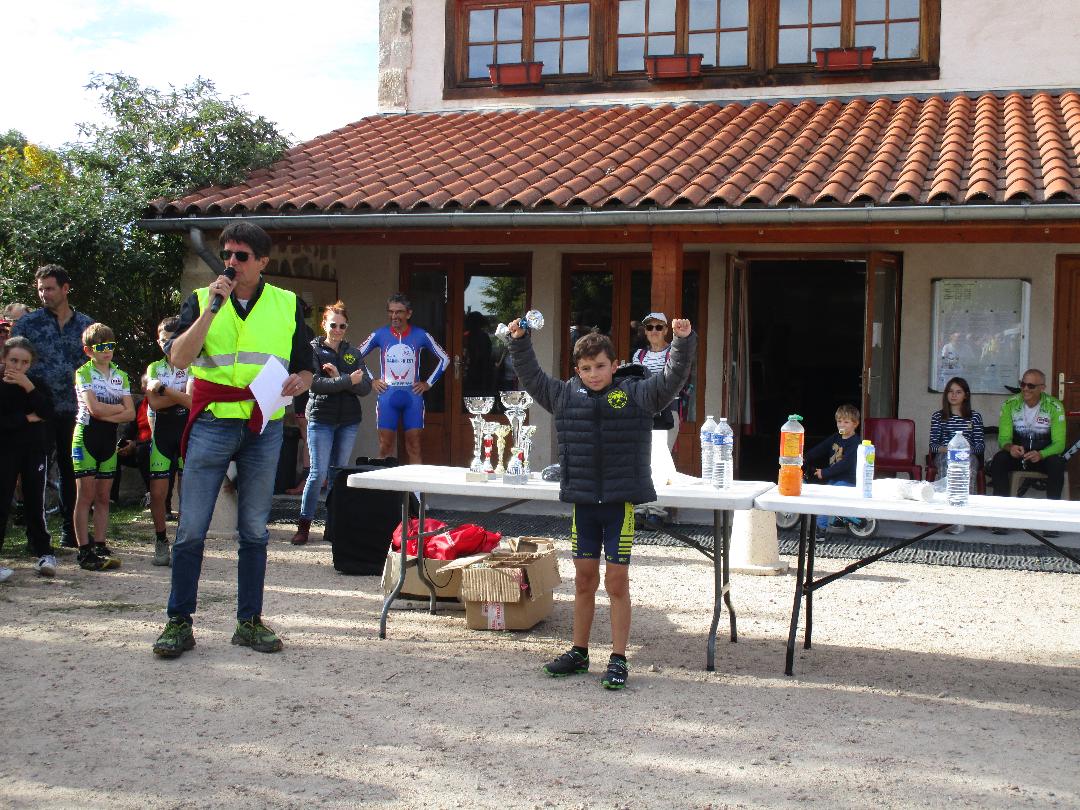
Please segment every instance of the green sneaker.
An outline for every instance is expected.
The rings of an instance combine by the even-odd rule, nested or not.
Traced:
[[[628,678],[628,666],[626,661],[612,657],[609,660],[606,672],[602,678],[600,683],[605,689],[618,690],[625,688]]]
[[[164,630],[153,645],[153,651],[155,655],[166,658],[178,658],[182,653],[195,647],[195,641],[191,624],[184,621],[170,620],[165,626]]]
[[[566,677],[572,675],[586,673],[589,668],[589,660],[587,655],[584,656],[572,649],[557,657],[543,667],[544,672],[552,677]]]
[[[262,623],[261,618],[257,616],[248,621],[238,621],[237,626],[231,641],[235,645],[246,646],[256,651],[268,653],[279,652],[283,647],[282,641],[272,629]]]

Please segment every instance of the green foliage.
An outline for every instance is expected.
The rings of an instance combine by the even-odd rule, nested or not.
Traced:
[[[60,263],[72,276],[72,305],[115,329],[119,342],[118,362],[136,378],[157,353],[156,324],[179,310],[179,286],[186,247],[181,235],[150,234],[134,225],[154,198],[175,198],[202,186],[235,183],[251,170],[265,166],[280,156],[288,144],[270,121],[246,112],[233,98],[219,98],[211,81],[200,78],[186,87],[165,92],[142,87],[136,79],[122,74],[94,76],[88,88],[99,92],[110,121],[107,125],[82,125],[83,141],[55,153],[33,146],[14,130],[0,136],[0,303],[15,301],[36,304],[32,273],[43,263]]]

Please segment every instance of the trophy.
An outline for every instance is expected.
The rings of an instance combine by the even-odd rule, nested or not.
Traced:
[[[494,433],[497,439],[497,455],[498,463],[494,471],[497,476],[502,475],[505,471],[503,460],[505,456],[506,444],[507,437],[511,431],[510,425],[499,424],[494,428]]]
[[[503,483],[512,484],[522,484],[527,483],[527,477],[524,472],[524,464],[521,449],[516,445],[511,448],[511,456],[507,464],[506,471],[503,476]]]
[[[511,457],[508,462],[504,482],[509,483],[525,483],[521,479],[522,467],[519,455],[521,451],[521,434],[528,407],[532,404],[532,398],[526,391],[505,391],[499,395],[506,412],[513,436],[511,451]]]
[[[535,309],[528,311],[524,317],[519,320],[519,325],[527,331],[532,330],[540,331],[544,326],[545,322],[544,317],[540,311]],[[495,332],[496,336],[504,340],[508,340],[510,336],[510,329],[508,324],[499,324],[496,328]]]
[[[494,446],[494,433],[496,428],[500,427],[500,423],[489,422],[485,421],[483,424],[483,451],[484,455],[483,470],[487,480],[493,480],[495,475],[495,470],[492,463],[492,457]]]
[[[468,471],[466,473],[466,481],[488,481],[488,476],[484,469],[484,463],[482,459],[485,420],[483,416],[490,411],[494,404],[494,397],[464,397],[464,403],[466,408],[472,416],[470,420],[474,431],[474,455]]]
[[[530,464],[530,456],[533,442],[532,438],[538,428],[534,425],[530,425],[521,427],[520,436],[520,443],[523,465],[522,474],[526,481],[527,481],[531,471]]]

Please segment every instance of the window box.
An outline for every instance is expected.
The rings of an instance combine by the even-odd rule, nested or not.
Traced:
[[[647,76],[651,80],[690,78],[701,77],[702,53],[688,54],[649,55],[644,57]]]
[[[875,46],[862,46],[850,48],[814,48],[817,70],[823,72],[837,72],[867,70],[871,68]]]
[[[544,62],[521,62],[519,63],[492,64],[488,65],[491,84],[495,87],[509,87],[537,85],[541,84],[541,79]]]

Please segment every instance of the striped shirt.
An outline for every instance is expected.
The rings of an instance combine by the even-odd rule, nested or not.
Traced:
[[[941,411],[937,410],[932,413],[929,441],[931,452],[936,452],[945,449],[952,438],[957,432],[962,432],[969,444],[974,455],[982,455],[985,449],[984,430],[983,420],[980,413],[972,410],[971,418],[967,419],[959,415],[951,414],[948,420],[943,421]]]

